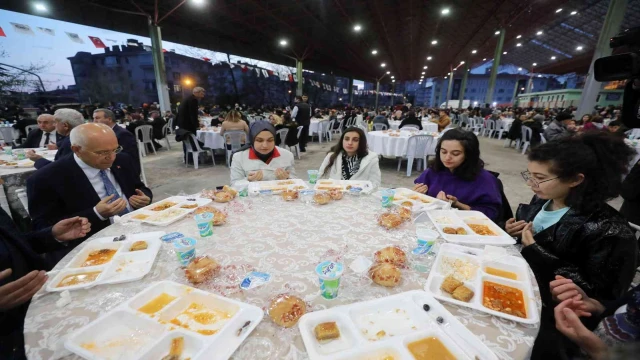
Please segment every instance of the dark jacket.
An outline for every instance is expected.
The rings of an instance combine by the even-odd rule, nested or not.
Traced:
[[[640,161],[633,166],[633,167],[622,183],[621,194],[620,194],[624,201],[620,209],[620,213],[630,222],[640,226]]]
[[[164,138],[166,134],[163,134],[163,127],[168,123],[162,117],[158,117],[153,120],[149,123],[153,126],[153,135],[154,139],[162,139]]]
[[[516,140],[521,138],[521,131],[523,124],[523,122],[519,119],[515,119],[512,124],[510,130],[509,128],[508,135],[507,135],[510,140]]]
[[[15,148],[40,148],[40,142],[42,138],[43,132],[42,130],[38,128],[31,131],[28,135],[25,141],[20,145]],[[55,138],[51,137],[49,138],[56,143],[62,140],[65,136],[61,135],[56,132]]]
[[[26,127],[29,126],[33,125],[37,125],[37,121],[36,119],[28,118],[18,119],[17,121],[13,126],[13,128],[17,129],[20,133],[20,137],[25,137],[27,136],[26,131]]]
[[[286,137],[285,141],[285,145],[288,146],[294,146],[299,143],[298,142],[297,133],[298,132],[297,128],[299,125],[294,122],[284,125],[279,125],[275,126],[276,131],[283,129],[287,129],[289,130]],[[276,136],[276,144],[280,144],[280,138],[278,133]]]
[[[42,229],[53,225],[63,219],[78,216],[86,217],[91,223],[91,232],[85,237],[57,247],[57,251],[51,255],[51,260],[58,261],[74,248],[92,235],[110,225],[110,220],[101,220],[95,213],[93,209],[100,200],[95,190],[73,156],[67,156],[34,173],[27,181],[27,190],[30,214],[32,218],[33,229]],[[116,157],[111,170],[122,191],[124,197],[128,200],[139,189],[152,199],[152,193],[141,181],[132,159],[125,153],[120,153]]]
[[[198,100],[193,94],[185,99],[180,105],[178,110],[177,121],[177,126],[182,129],[186,130],[196,135],[196,131],[200,128],[198,117]]]
[[[531,146],[535,146],[541,142],[541,136],[540,136],[543,131],[543,127],[542,123],[534,120],[530,121],[526,121],[521,124],[524,126],[526,126],[532,129],[532,135],[530,141]]]
[[[311,108],[309,104],[304,102],[300,102],[295,105],[298,109],[294,121],[301,125],[310,125],[311,113]]]
[[[385,124],[387,127],[387,129],[390,129],[390,125],[388,119],[383,115],[378,115],[374,117],[372,123],[375,124]]]
[[[73,154],[71,147],[70,139],[68,136],[61,139],[57,144],[58,150],[54,158],[55,162],[62,158]],[[35,161],[34,166],[36,169],[40,169],[52,163],[49,159],[42,158]]]
[[[422,123],[417,117],[413,116],[412,117],[408,117],[403,120],[399,126],[399,130],[400,129],[407,125],[417,125],[421,131],[423,129],[422,124]]]
[[[118,143],[122,148],[122,152],[129,155],[133,161],[137,170],[137,174],[141,173],[140,172],[140,164],[138,150],[138,145],[136,140],[133,134],[126,129],[116,124],[112,129],[113,129],[117,139]]]

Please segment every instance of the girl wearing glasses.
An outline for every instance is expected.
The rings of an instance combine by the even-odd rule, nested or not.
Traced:
[[[620,195],[622,173],[626,173],[634,151],[624,144],[623,140],[606,133],[592,132],[548,142],[532,149],[528,157],[528,170],[521,174],[535,195],[529,205],[520,204],[515,218],[507,221],[505,228],[510,235],[521,238],[523,247],[522,254],[531,267],[540,287],[542,302],[541,329],[533,349],[532,358],[556,358],[560,348],[570,353],[577,349],[556,330],[553,310],[558,301],[552,298],[549,285],[558,276],[570,279],[590,297],[602,302],[619,298],[628,287],[634,276],[638,251],[636,239],[626,220],[605,202]]]

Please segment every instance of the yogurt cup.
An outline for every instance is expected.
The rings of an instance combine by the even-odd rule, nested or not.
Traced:
[[[318,274],[321,293],[322,297],[326,299],[335,299],[338,295],[340,280],[344,270],[343,264],[331,261],[324,261],[317,265],[315,269],[317,276]]]
[[[195,245],[196,247],[197,242],[195,239],[186,237],[173,240],[172,244],[176,253],[178,260],[182,266],[186,266],[195,258],[196,252]]]
[[[214,216],[212,213],[206,212],[204,213],[195,215],[194,218],[199,231],[201,237],[207,237],[213,235],[213,228],[212,223]]]
[[[395,192],[393,189],[385,189],[381,191],[381,199],[382,207],[383,207],[387,208],[392,206],[393,204]]]

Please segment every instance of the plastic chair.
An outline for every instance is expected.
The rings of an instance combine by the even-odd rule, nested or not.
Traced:
[[[387,128],[389,127],[385,124],[378,123],[374,123],[373,126],[373,130],[376,131],[381,131],[389,129]]]
[[[485,126],[483,132],[483,136],[487,136],[491,139],[496,129],[496,125],[494,120],[488,120],[485,122]]]
[[[142,147],[142,152],[143,156],[146,156],[146,144],[149,144],[153,150],[154,154],[157,155],[152,139],[153,137],[153,125],[140,125],[135,129],[136,137],[139,147]],[[142,140],[139,139],[142,138]]]
[[[410,125],[405,125],[399,130],[406,129],[411,129],[420,130],[418,125],[408,124]]]
[[[527,149],[530,145],[530,143],[532,136],[532,129],[527,126],[523,126],[521,132],[522,130],[521,136],[521,140],[520,144],[522,145],[522,154],[525,154]]]
[[[168,136],[170,133],[170,128],[169,124],[165,124],[163,127],[162,131],[164,138],[162,139],[164,139],[168,149],[169,151],[171,148],[170,143],[168,137]],[[160,140],[162,140],[161,138]]]
[[[262,116],[258,115],[257,115],[253,117],[253,121],[261,121],[265,119]]]
[[[144,169],[144,165],[142,161],[142,154],[143,150],[141,146],[138,146],[138,152],[140,168],[141,172],[140,176],[146,187],[147,183],[145,172]]]
[[[25,127],[25,132],[27,135],[32,131],[36,129],[38,129],[38,125],[30,125]]]
[[[7,144],[11,146],[15,146],[15,141],[13,131],[13,127],[0,127],[0,133],[5,144]]]
[[[434,137],[430,135],[417,135],[415,136],[411,136],[408,141],[407,152],[407,177],[411,176],[413,164],[414,159],[422,159],[423,163],[423,168],[426,168],[427,161],[429,155],[436,155],[427,153],[431,150],[434,141]],[[398,167],[397,171],[400,171],[402,163],[403,158],[399,158]],[[418,172],[420,169],[418,165]]]
[[[174,125],[173,127],[174,118],[170,118],[168,122],[168,134],[174,134]]]
[[[480,117],[476,117],[475,116],[473,125],[471,129],[477,135],[479,135],[482,130],[484,126],[484,119]]]
[[[357,127],[364,131],[366,135],[366,133],[368,132],[368,128],[366,125],[362,124],[359,124],[355,127]]]
[[[199,165],[199,154],[203,152],[211,151],[213,163],[215,167],[214,149],[205,148],[201,148],[197,139],[195,135],[189,132],[190,142],[188,139],[184,139],[183,142],[185,144],[187,155],[186,159],[191,152],[193,160],[195,169],[198,169]],[[188,162],[185,161],[185,164],[188,168]],[[195,149],[193,148],[192,141],[195,145]]]
[[[345,119],[343,118],[339,121],[339,125],[337,129],[331,128],[332,134],[335,134],[342,135],[342,131],[344,122]]]
[[[295,150],[296,155],[300,160],[300,152],[299,143],[301,134],[304,127],[302,126],[298,126],[297,129],[297,137],[298,143],[297,141],[296,145],[292,146],[289,147],[290,150]]]
[[[496,129],[495,129],[498,134],[498,140],[501,140],[502,137],[504,132],[508,132],[508,129],[506,129],[505,124],[502,120],[498,120],[496,123]]]
[[[284,148],[285,148],[286,144],[285,145],[287,134],[288,136],[289,129],[285,128],[281,129],[276,131],[278,132],[276,132],[280,139],[280,144],[278,144],[279,147]]]
[[[225,146],[227,166],[230,167],[231,157],[234,151],[239,150],[243,145],[243,140],[246,141],[246,133],[241,130],[234,130],[232,131],[226,131],[223,136],[225,141]],[[231,150],[228,149],[227,145],[231,145]]]
[[[320,124],[321,131],[320,132],[320,142],[322,142],[322,139],[325,138],[329,141],[333,139],[332,138],[330,130],[334,124],[333,120],[329,121],[322,121]]]
[[[543,136],[543,134],[540,135],[541,139],[541,144],[543,144],[547,142],[546,138]]]

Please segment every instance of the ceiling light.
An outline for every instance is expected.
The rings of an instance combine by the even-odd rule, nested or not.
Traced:
[[[522,71],[522,68],[518,68],[518,71]]]
[[[431,43],[432,45],[436,45],[437,44],[437,40],[433,40]]]
[[[560,8],[556,10],[555,13],[559,13],[564,9]]]
[[[520,47],[523,45],[521,43],[516,43],[518,44],[515,46]]]
[[[287,45],[287,41],[285,39],[281,39],[283,40],[279,40],[281,41],[279,42],[281,46],[285,46]]]
[[[476,51],[475,49],[471,51],[472,54],[476,54],[477,53],[477,49]]]
[[[392,79],[394,79],[394,76],[391,76]]]
[[[517,35],[516,39],[520,39],[522,36],[523,35]]]
[[[507,54],[506,50],[504,53],[503,51],[503,55],[507,55]]]
[[[423,75],[426,73],[424,72],[420,73]]]
[[[541,31],[539,31],[535,34],[537,35],[541,35],[544,33]]]
[[[374,49],[374,51],[373,49],[371,53],[374,55],[376,55],[378,53],[377,50]]]
[[[354,29],[354,31],[358,32],[363,28],[359,25],[355,25],[353,29]]]
[[[432,58],[433,57],[429,56],[427,58],[428,61],[432,60]]]
[[[538,75],[539,78],[543,77],[541,76],[543,75]]]
[[[483,61],[486,61],[486,58],[483,58]]]
[[[381,67],[385,67],[387,65],[385,63],[381,63]]]
[[[197,5],[200,5],[204,4],[204,0],[193,0],[191,1]]]
[[[450,75],[452,73],[447,73],[447,75]]]
[[[446,15],[450,13],[450,9],[448,8],[444,8],[441,12],[441,14]]]
[[[537,66],[537,63],[534,63],[531,65],[536,66]]]
[[[390,71],[387,71],[386,74],[390,74]]]
[[[526,89],[524,87],[520,89],[523,91]]]
[[[424,65],[423,69],[427,69],[429,67],[425,66]]]
[[[499,29],[498,31],[495,32],[495,35],[499,35],[500,33]]]
[[[395,82],[395,80],[392,80],[392,82]]]
[[[444,79],[447,79],[447,76],[445,76]]]
[[[460,63],[461,65],[466,63],[464,62],[466,61],[461,61]]]
[[[551,60],[555,60],[556,58],[557,57],[553,56],[552,55]]]
[[[577,11],[573,11],[569,14],[572,15],[576,15],[577,13]]]
[[[34,7],[37,11],[43,12],[47,12],[47,8],[44,4],[40,3],[36,3],[35,2]]]
[[[579,51],[583,49],[583,47],[581,46],[579,46],[575,49]]]

